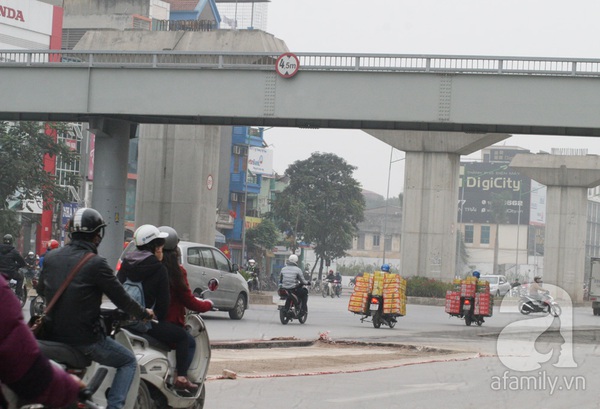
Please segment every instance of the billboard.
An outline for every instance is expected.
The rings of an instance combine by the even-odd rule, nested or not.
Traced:
[[[508,167],[508,164],[492,163],[487,162],[481,163],[467,162],[461,164],[459,186],[458,221],[462,223],[501,224],[520,224],[525,225],[529,224],[530,206],[531,179]]]
[[[248,169],[251,173],[256,174],[262,174],[271,175],[273,172],[273,151],[269,149],[254,147],[250,147],[248,150]]]

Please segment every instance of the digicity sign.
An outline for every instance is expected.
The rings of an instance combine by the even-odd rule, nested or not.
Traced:
[[[12,8],[5,6],[1,6],[0,4],[0,17],[2,17],[12,19],[23,22],[25,22],[23,15],[23,12],[20,10],[16,10]]]

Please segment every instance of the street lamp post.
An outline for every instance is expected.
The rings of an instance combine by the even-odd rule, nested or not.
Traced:
[[[383,251],[382,260],[383,258],[382,264],[385,264],[386,256],[386,234],[387,226],[389,194],[390,187],[391,169],[392,163],[398,162],[404,160],[406,157],[395,160],[392,160],[393,156],[394,147],[391,147],[388,174],[387,188],[386,197],[385,214],[383,224]]]

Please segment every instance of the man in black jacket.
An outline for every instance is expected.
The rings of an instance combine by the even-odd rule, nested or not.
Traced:
[[[25,261],[19,252],[15,248],[13,245],[13,236],[7,233],[3,238],[3,244],[0,244],[0,272],[9,279],[13,279],[17,281],[16,288],[16,295],[20,298],[22,298],[24,275],[18,270],[26,265]]]
[[[97,248],[102,240],[105,224],[99,212],[89,207],[77,210],[70,222],[69,230],[72,241],[64,247],[52,251],[46,256],[37,289],[49,302],[58,290],[72,269],[87,253],[92,252],[96,255],[87,262],[75,276],[48,316],[49,339],[71,345],[101,364],[118,368],[107,397],[108,409],[122,409],[137,368],[137,361],[132,352],[105,334],[100,323],[100,307],[104,293],[119,308],[140,319],[149,319],[154,317],[153,311],[142,307],[130,297],[117,279],[105,258],[97,255]]]

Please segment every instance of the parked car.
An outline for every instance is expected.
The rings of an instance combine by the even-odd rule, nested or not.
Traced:
[[[503,296],[507,294],[511,289],[511,285],[508,281],[506,277],[502,275],[482,275],[479,280],[484,280],[490,282],[490,293],[494,296]]]
[[[211,278],[215,278],[220,282],[217,291],[205,293],[205,298],[212,300],[216,309],[228,312],[231,319],[240,320],[248,307],[249,291],[247,283],[238,270],[238,264],[232,264],[228,258],[218,249],[209,245],[185,241],[180,241],[178,245],[181,253],[181,258],[180,262],[186,270],[190,287],[193,293],[198,296],[208,288],[208,282]],[[121,255],[117,268],[118,271],[124,255],[135,249],[135,244],[130,242]]]

